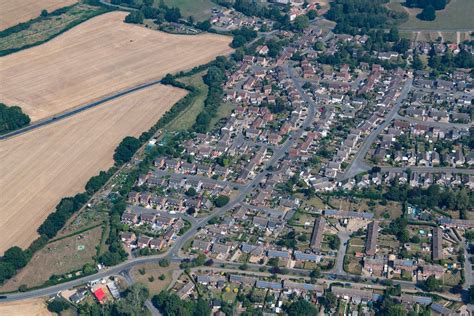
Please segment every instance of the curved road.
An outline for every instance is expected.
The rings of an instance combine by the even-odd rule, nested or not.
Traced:
[[[384,119],[384,122],[381,124],[365,138],[355,157],[347,169],[345,173],[341,176],[339,180],[341,181],[349,179],[362,172],[367,171],[371,168],[363,161],[372,144],[376,139],[379,134],[390,124],[392,120],[397,114],[403,102],[407,98],[412,86],[413,80],[412,78],[408,78],[396,102],[392,108],[387,114]]]

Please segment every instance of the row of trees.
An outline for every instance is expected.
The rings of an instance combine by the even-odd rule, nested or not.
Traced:
[[[184,315],[207,316],[211,314],[211,310],[210,305],[208,301],[201,298],[197,299],[196,301],[182,300],[174,293],[171,293],[167,291],[161,291],[160,294],[153,296],[152,301],[153,305],[165,316]]]
[[[0,103],[0,134],[15,130],[25,126],[30,123],[30,119],[28,115],[22,112],[21,108],[17,106],[13,106],[9,107],[2,103]]]
[[[193,130],[199,133],[205,132],[209,129],[212,118],[217,115],[217,111],[222,102],[223,92],[222,86],[226,79],[225,70],[232,68],[233,63],[225,57],[218,56],[209,68],[206,74],[203,78],[204,83],[209,87],[203,110],[199,113],[193,126]]]
[[[125,23],[142,24],[145,19],[154,19],[157,24],[161,24],[165,21],[170,22],[178,22],[182,17],[182,15],[179,8],[175,7],[170,7],[166,6],[163,1],[158,7],[153,7],[153,0],[147,0],[142,2],[144,3],[140,5],[133,1],[127,0],[113,0],[112,4],[129,6],[140,10],[130,12],[125,19]]]
[[[338,33],[345,33],[354,35],[359,34],[367,34],[371,29],[378,28],[386,28],[400,20],[408,18],[407,17],[406,13],[398,13],[388,9],[382,5],[388,2],[387,0],[335,0],[331,5],[330,9],[326,15],[328,19],[336,22],[337,24],[334,31]]]

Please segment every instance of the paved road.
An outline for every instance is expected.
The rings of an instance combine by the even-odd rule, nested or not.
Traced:
[[[91,102],[79,107],[75,108],[45,119],[34,122],[27,126],[17,130],[1,135],[0,136],[0,141],[8,139],[31,131],[44,126],[54,123],[95,107],[96,107],[105,103],[140,90],[142,90],[161,83],[160,82],[161,79],[142,84],[136,86],[113,94],[106,97],[100,98],[99,100]]]
[[[154,170],[152,173],[155,175],[162,177],[165,176],[170,176],[175,179],[194,179],[209,183],[211,183],[223,186],[227,186],[238,189],[243,187],[245,185],[238,183],[232,182],[224,180],[214,179],[205,176],[197,175],[186,174],[176,173],[170,173],[169,171],[165,170]]]
[[[364,158],[369,150],[372,144],[376,139],[379,134],[387,127],[398,112],[403,102],[407,97],[412,87],[413,80],[410,78],[408,78],[396,102],[392,108],[386,116],[384,122],[377,127],[373,132],[364,139],[363,143],[357,153],[355,157],[345,172],[337,179],[341,181],[349,179],[362,172],[370,170],[370,166],[364,162]]]
[[[345,272],[343,267],[344,265],[344,259],[346,252],[347,248],[347,244],[350,238],[350,233],[346,231],[342,231],[337,234],[340,240],[340,245],[339,249],[337,253],[336,263],[334,269],[332,270],[335,274],[340,275],[347,275],[347,272]]]
[[[464,272],[465,282],[463,286],[464,289],[467,290],[473,285],[474,285],[474,277],[473,273],[472,264],[470,260],[473,256],[467,251],[468,247],[468,243],[466,242],[464,238],[460,241],[464,246],[464,260],[465,258],[464,265]]]
[[[410,167],[381,167],[381,171],[386,172],[403,172],[409,169],[413,172],[417,172],[438,173],[446,173],[463,174],[474,175],[474,169],[465,169],[449,167],[430,167],[416,166],[412,166]]]

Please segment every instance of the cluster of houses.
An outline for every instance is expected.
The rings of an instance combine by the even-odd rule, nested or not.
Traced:
[[[464,140],[469,138],[470,133],[467,127],[463,128],[444,126],[439,127],[427,125],[421,122],[410,122],[403,120],[394,120],[389,127],[383,131],[375,142],[375,146],[368,152],[368,159],[375,161],[379,165],[388,165],[400,167],[415,166],[431,166],[435,167],[439,166],[454,167],[470,167],[474,165],[474,151],[467,147],[461,145]],[[440,146],[437,145],[439,141]]]
[[[129,207],[122,215],[121,219],[122,223],[129,225],[130,231],[121,232],[121,239],[125,246],[132,249],[138,248],[139,249],[147,248],[160,250],[170,245],[175,239],[180,230],[184,227],[185,223],[181,218],[176,218],[168,213],[151,211],[152,210],[139,207]],[[159,237],[151,237],[147,235],[159,235]],[[137,232],[138,236],[134,233]]]
[[[265,304],[265,307],[268,312],[279,313],[283,312],[282,305],[296,295],[299,297],[303,297],[307,300],[316,302],[317,299],[326,295],[330,292],[338,299],[353,305],[356,310],[358,305],[362,306],[361,310],[363,315],[372,315],[370,303],[382,300],[383,295],[383,291],[366,286],[349,285],[334,285],[330,286],[323,282],[312,282],[308,283],[303,280],[294,280],[290,278],[278,279],[267,279],[253,275],[242,273],[228,273],[222,274],[204,270],[192,275],[193,281],[189,281],[178,289],[176,289],[177,293],[181,298],[185,298],[191,295],[195,296],[194,292],[196,288],[195,284],[199,284],[203,288],[209,290],[209,292],[235,289],[239,288],[241,293],[246,293],[251,291],[259,293],[262,290],[266,297],[272,297],[275,299],[269,304]],[[403,292],[398,296],[392,296],[391,298],[410,309],[416,304],[427,307],[433,314],[440,315],[465,315],[461,313],[466,313],[466,305],[460,308],[452,309],[446,305],[438,302],[434,302],[431,296],[424,296]],[[222,305],[219,299],[215,298],[211,300],[213,315],[224,315],[220,310]],[[253,303],[255,308],[263,308],[263,302],[256,299]],[[240,310],[245,310],[239,301],[236,307]]]

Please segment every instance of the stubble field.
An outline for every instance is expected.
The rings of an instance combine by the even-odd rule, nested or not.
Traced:
[[[27,247],[37,236],[36,229],[54,208],[61,198],[83,191],[85,183],[100,171],[108,169],[113,163],[113,152],[118,143],[127,135],[137,136],[157,122],[164,112],[187,93],[183,90],[167,86],[158,85],[125,96],[74,116],[7,140],[0,143],[0,185],[2,191],[0,201],[0,254],[13,245]]]
[[[40,15],[42,10],[44,9],[50,12],[63,7],[71,5],[79,1],[77,0],[8,0],[0,0],[0,31],[20,23],[25,22]]]
[[[166,74],[188,69],[207,62],[219,55],[226,55],[233,50],[228,46],[232,38],[213,34],[191,35],[174,35],[150,30],[140,26],[123,23],[126,12],[112,12],[94,18],[42,45],[0,58],[0,100],[7,105],[18,105],[35,121],[39,120],[128,88],[162,77]]]
[[[15,302],[1,303],[0,306],[0,315],[19,316],[53,316],[54,314],[48,311],[44,299],[39,298],[37,299],[32,299],[19,301]]]

